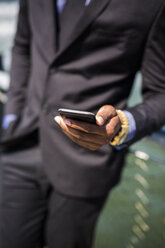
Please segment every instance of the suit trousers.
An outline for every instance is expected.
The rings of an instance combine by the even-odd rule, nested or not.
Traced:
[[[37,144],[32,147],[27,147],[3,154],[2,153],[0,160],[1,172],[0,191],[1,189],[0,200],[0,247],[5,248],[42,248],[45,246],[51,248],[91,248],[95,225],[101,209],[105,201],[106,197],[92,198],[85,198],[73,197],[61,194],[54,189],[50,183],[44,171],[41,153],[39,145]]]

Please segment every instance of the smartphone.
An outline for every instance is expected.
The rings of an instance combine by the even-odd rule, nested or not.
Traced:
[[[87,122],[91,123],[96,124],[95,114],[91,112],[82,111],[70,109],[60,108],[59,110],[58,108],[58,113],[62,116],[66,116],[64,117],[68,118],[81,121]]]

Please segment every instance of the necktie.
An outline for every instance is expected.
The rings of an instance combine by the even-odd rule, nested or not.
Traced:
[[[90,0],[56,0],[56,10],[58,14],[57,17],[57,31],[58,35],[57,44],[58,49],[60,49],[64,47],[67,43],[69,38],[72,33],[79,18],[82,14],[85,9],[85,7],[92,1]]]

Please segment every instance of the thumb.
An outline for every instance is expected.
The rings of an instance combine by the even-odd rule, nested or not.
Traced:
[[[104,124],[115,116],[117,115],[116,111],[114,107],[110,105],[105,105],[103,106],[99,109],[99,110],[96,115],[96,123],[100,126],[104,125]]]

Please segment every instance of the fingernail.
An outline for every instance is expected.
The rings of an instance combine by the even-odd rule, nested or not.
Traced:
[[[101,116],[97,116],[96,118],[100,125],[103,125],[104,124],[104,120]]]
[[[64,119],[64,123],[67,125],[71,125],[71,121],[68,119]]]
[[[57,116],[53,119],[60,125],[61,120],[59,116]]]

